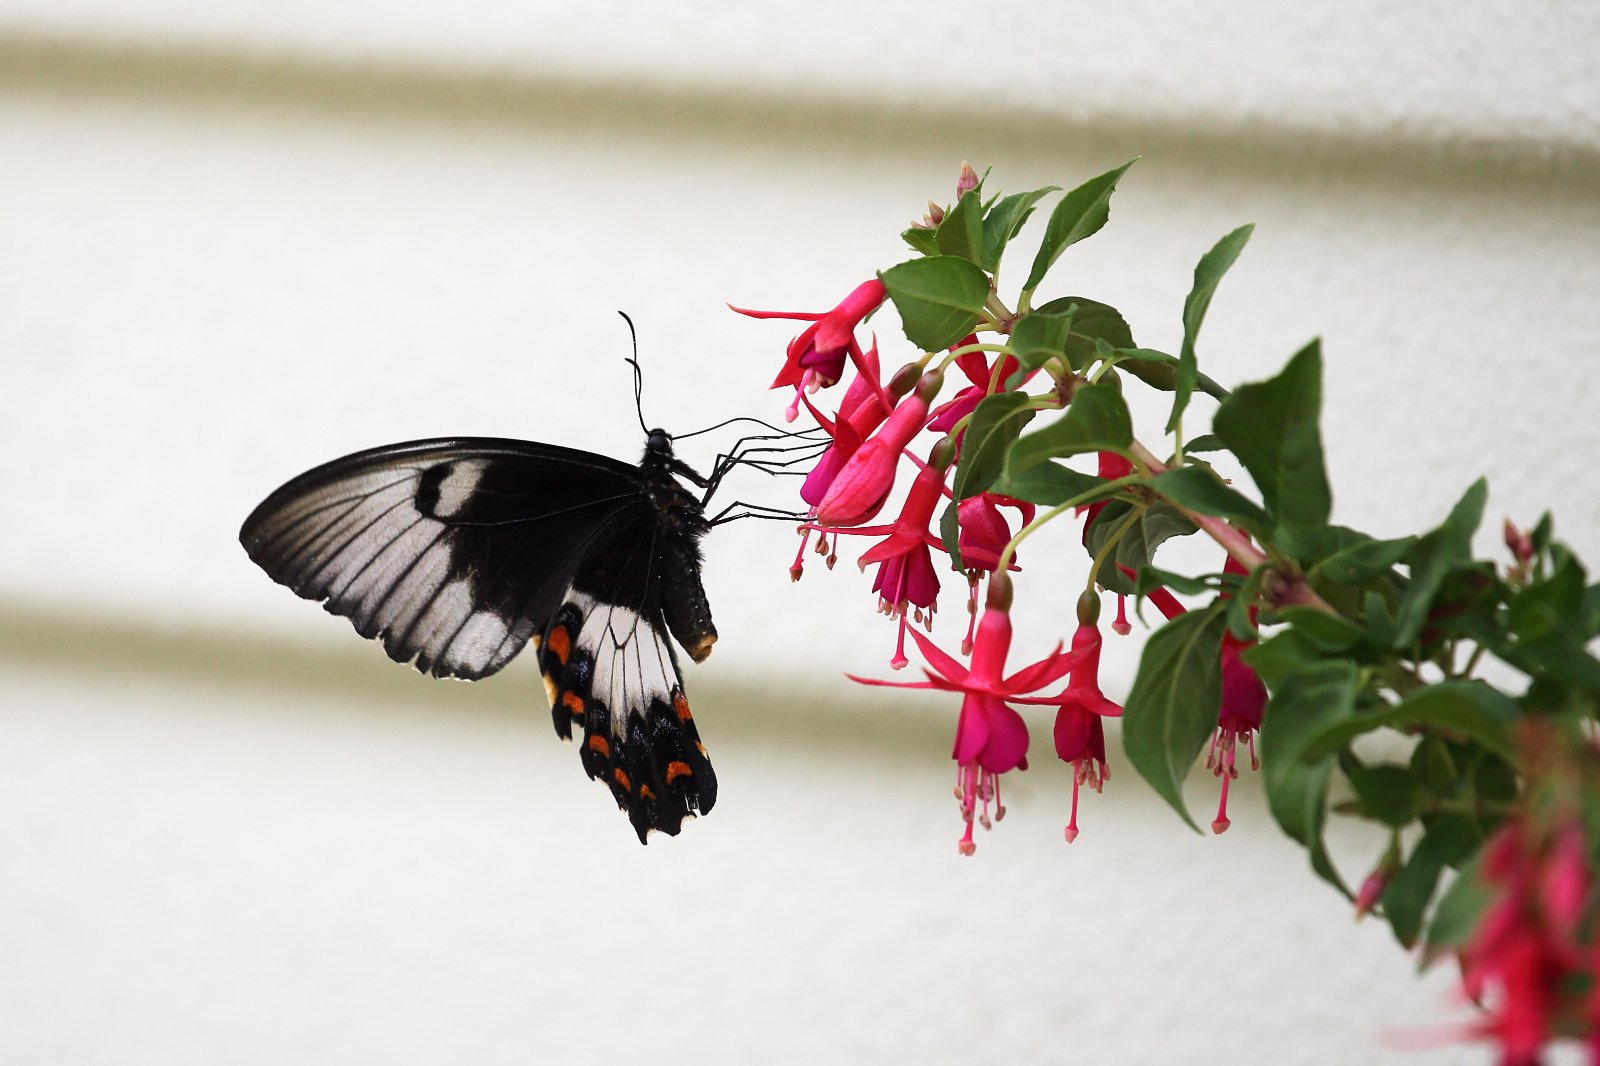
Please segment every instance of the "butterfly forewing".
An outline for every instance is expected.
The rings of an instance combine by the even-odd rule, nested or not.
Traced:
[[[349,619],[363,636],[382,640],[389,657],[435,675],[475,679],[500,669],[546,621],[596,534],[622,512],[645,503],[638,469],[599,456],[519,441],[468,439],[415,442],[362,452],[319,467],[289,482],[263,502],[244,523],[240,538],[251,558],[277,581]]]

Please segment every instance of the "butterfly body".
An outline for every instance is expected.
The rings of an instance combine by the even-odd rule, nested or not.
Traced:
[[[472,680],[497,672],[530,641],[537,649],[557,733],[567,740],[581,727],[580,755],[586,773],[605,782],[643,841],[652,829],[676,835],[685,818],[712,809],[717,783],[685,699],[673,639],[697,662],[708,656],[717,636],[700,576],[700,538],[710,529],[699,499],[678,480],[705,481],[673,455],[669,435],[655,430],[637,467],[583,451],[523,441],[487,438],[425,440],[376,448],[339,459],[294,478],[267,498],[244,523],[239,537],[250,557],[276,581],[348,618],[361,635],[381,641],[390,657],[431,675]]]

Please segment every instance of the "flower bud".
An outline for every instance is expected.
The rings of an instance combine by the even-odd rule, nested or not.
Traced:
[[[1100,613],[1100,598],[1098,593],[1091,589],[1086,589],[1077,600],[1076,612],[1078,621],[1081,626],[1093,626],[1097,624]]]

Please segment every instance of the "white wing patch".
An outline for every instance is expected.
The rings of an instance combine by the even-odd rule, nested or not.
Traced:
[[[673,694],[682,684],[664,636],[654,625],[629,608],[607,604],[585,594],[569,589],[566,600],[578,608],[584,620],[575,645],[590,656],[594,664],[591,692],[605,703],[610,712],[611,731],[615,737],[625,738],[629,714],[644,716],[656,698],[671,707]]]
[[[522,642],[512,638],[512,622],[493,611],[477,608],[470,578],[452,575],[452,552],[446,524],[417,510],[416,501],[424,473],[439,462],[436,456],[416,464],[361,471],[294,500],[272,515],[261,536],[272,556],[286,561],[287,571],[282,578],[304,597],[323,600],[332,612],[348,616],[363,635],[383,640],[392,657],[415,660],[419,669],[471,677],[493,671],[519,650]],[[440,484],[437,512],[447,517],[462,508],[483,475],[485,463],[457,460]]]

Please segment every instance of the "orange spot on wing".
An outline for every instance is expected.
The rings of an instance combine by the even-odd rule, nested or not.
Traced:
[[[654,799],[655,795],[648,785],[641,784],[639,792],[641,798],[647,800]]]
[[[690,710],[686,697],[680,689],[674,696],[673,703],[675,713],[680,722],[689,720],[692,716]]]
[[[564,626],[557,626],[551,631],[548,641],[549,648],[555,656],[558,662],[564,666],[567,662],[571,649],[571,638]]]
[[[602,757],[609,758],[610,754],[609,742],[603,736],[596,734],[589,737],[587,743],[589,748],[599,753]]]
[[[684,776],[692,776],[692,770],[687,764],[681,761],[671,761],[666,768],[666,781],[669,786],[679,777]]]
[[[631,792],[632,788],[630,779],[624,770],[619,767],[613,769],[613,777],[615,782],[626,792]]]
[[[567,691],[561,695],[561,704],[567,708],[572,716],[576,718],[583,716],[585,710],[582,698],[573,692]]]

